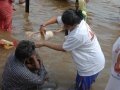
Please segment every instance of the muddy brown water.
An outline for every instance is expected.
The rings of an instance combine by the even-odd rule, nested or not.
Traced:
[[[104,69],[98,77],[96,81],[93,85],[92,90],[104,90],[105,87],[107,83],[109,76],[110,68],[112,60],[111,58],[111,54],[112,46],[117,37],[120,35],[120,1],[118,0],[90,0],[88,4],[87,3],[88,17],[88,22],[93,30],[96,34],[97,36],[105,56],[106,60],[106,65]],[[17,4],[15,4],[16,11],[14,12],[13,19],[13,31],[11,34],[4,32],[5,33],[0,33],[0,38],[4,38],[9,40],[13,40],[13,38],[20,40],[25,39],[26,39],[25,34],[26,31],[38,31],[40,24],[51,17],[61,15],[61,14],[65,9],[70,8],[74,8],[74,0],[31,0],[30,3],[30,12],[29,16],[24,13],[24,7]],[[62,52],[49,49],[49,48],[44,47],[42,48],[37,49],[41,58],[42,59],[47,70],[49,74],[51,80],[55,81],[58,85],[58,90],[66,90],[74,84],[76,72],[75,66],[69,53],[64,53]],[[3,69],[5,63],[9,53],[13,51],[14,51],[14,49],[6,50],[2,48],[0,48],[0,76],[2,75]],[[50,40],[51,41],[59,43],[62,43],[64,39],[64,33],[62,32]],[[47,30],[55,30],[60,27],[56,23],[55,25],[51,25],[47,27]],[[0,81],[2,78],[1,76]]]

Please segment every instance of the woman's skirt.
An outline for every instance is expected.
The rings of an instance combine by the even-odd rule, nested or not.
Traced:
[[[12,17],[13,9],[12,4],[10,4],[6,2],[5,4],[0,2],[0,30],[7,31],[11,31],[12,29]]]

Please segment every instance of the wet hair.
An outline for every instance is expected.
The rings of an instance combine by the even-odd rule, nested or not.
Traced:
[[[64,12],[63,12],[62,16],[62,20],[64,24],[68,25],[72,25],[79,24],[80,23],[83,18],[84,20],[84,15],[83,15],[81,10],[77,10],[77,11],[73,9],[69,9],[67,10]]]
[[[20,61],[24,62],[26,58],[30,58],[33,53],[35,50],[35,46],[34,42],[32,42],[28,40],[24,40],[20,41],[15,51],[15,57]]]

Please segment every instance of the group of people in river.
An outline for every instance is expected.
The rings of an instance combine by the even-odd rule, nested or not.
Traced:
[[[2,90],[41,90],[45,88],[52,88],[56,89],[56,84],[54,83],[50,83],[47,76],[47,72],[42,62],[42,61],[36,52],[35,48],[46,47],[59,51],[66,52],[70,52],[72,55],[73,61],[75,62],[77,74],[76,76],[76,80],[75,87],[68,90],[90,90],[92,85],[95,81],[98,76],[104,68],[105,66],[105,58],[97,37],[85,20],[85,17],[82,10],[81,9],[77,10],[73,9],[66,9],[61,16],[55,16],[44,22],[40,25],[40,29],[39,31],[44,34],[45,31],[47,26],[56,23],[62,26],[65,31],[67,31],[64,42],[59,44],[48,41],[44,41],[34,42],[27,40],[23,40],[19,42],[16,48],[14,53],[11,54],[7,61],[3,72],[2,85]],[[120,84],[119,86],[120,80],[120,39],[119,37],[113,46],[113,50],[112,54],[113,64],[111,70],[110,78],[105,90],[119,90],[120,88]],[[12,21],[12,16],[11,18],[12,12],[12,4],[13,0],[0,0],[0,28],[3,30],[7,31],[11,31]],[[3,10],[2,8],[1,8],[4,4],[8,6]],[[7,4],[4,3],[6,2]],[[4,13],[2,12],[5,11]]]

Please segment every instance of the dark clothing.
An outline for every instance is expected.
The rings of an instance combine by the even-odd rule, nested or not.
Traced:
[[[41,69],[39,70],[39,74],[36,74],[32,72],[26,67],[24,63],[21,62],[17,59],[16,58],[13,53],[8,59],[8,60],[5,66],[3,74],[2,86],[3,90],[31,90],[31,89],[33,90],[33,88],[37,88],[35,89],[38,90],[44,82],[44,78],[45,78],[47,72],[46,71],[44,67],[45,66],[41,66]]]
[[[96,74],[91,76],[80,76],[77,72],[76,81],[76,89],[74,90],[90,90],[90,88],[95,81],[95,80],[97,77],[99,73]]]

